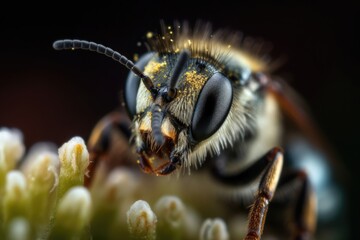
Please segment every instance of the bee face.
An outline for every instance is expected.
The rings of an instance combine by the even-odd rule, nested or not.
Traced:
[[[232,82],[226,75],[224,69],[197,55],[196,51],[189,52],[189,58],[179,66],[181,52],[163,54],[156,52],[150,52],[141,57],[136,65],[150,78],[157,90],[155,95],[145,87],[140,78],[130,72],[125,87],[125,104],[133,120],[132,129],[137,150],[140,157],[139,164],[145,172],[164,175],[173,171],[179,166],[189,167],[195,165],[201,164],[208,154],[219,153],[221,149],[242,135],[245,128],[251,125],[247,123],[250,112],[246,107],[252,96],[239,82],[239,78]],[[169,98],[169,83],[176,74],[176,93],[174,97]]]

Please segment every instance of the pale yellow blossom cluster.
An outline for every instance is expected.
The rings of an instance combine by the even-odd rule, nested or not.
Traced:
[[[0,239],[18,240],[47,239],[163,239],[202,239],[207,240],[214,239],[229,239],[227,228],[223,220],[219,219],[208,219],[201,223],[194,213],[187,208],[180,198],[171,195],[160,197],[154,205],[150,206],[148,202],[137,198],[135,190],[137,186],[135,175],[127,168],[117,168],[104,176],[98,178],[90,188],[83,187],[84,177],[87,173],[87,168],[89,164],[89,154],[83,139],[79,137],[74,137],[58,148],[50,144],[39,144],[26,153],[22,133],[16,129],[0,128]]]

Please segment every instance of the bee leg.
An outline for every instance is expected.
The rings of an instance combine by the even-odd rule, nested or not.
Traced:
[[[275,147],[248,168],[238,173],[232,175],[221,172],[221,166],[215,167],[213,174],[218,180],[226,184],[234,186],[250,182],[258,178],[258,176],[262,175],[260,181],[257,193],[249,214],[248,228],[248,232],[245,239],[260,239],[262,235],[269,203],[272,199],[276,190],[281,173],[283,164],[283,151],[281,148]]]
[[[314,232],[316,227],[316,200],[315,193],[312,188],[310,181],[307,175],[304,171],[300,170],[295,170],[297,171],[292,171],[285,175],[280,178],[278,186],[279,191],[287,190],[286,188],[293,185],[296,181],[300,183],[299,187],[294,193],[293,188],[290,187],[291,191],[289,194],[297,194],[296,196],[294,209],[293,216],[294,225],[292,230],[293,234],[293,239],[309,239]],[[275,198],[273,202],[281,200]]]
[[[249,213],[248,232],[245,239],[260,239],[262,234],[265,222],[267,212],[269,204],[273,197],[278,184],[279,179],[281,174],[283,162],[283,151],[279,148],[274,148],[266,154],[266,157],[269,162],[268,163],[265,172],[261,178],[257,194],[254,202]]]
[[[89,186],[94,176],[95,170],[99,162],[105,162],[107,167],[110,168],[119,165],[125,165],[136,162],[135,156],[129,147],[130,129],[130,122],[126,114],[120,111],[113,111],[101,119],[94,128],[88,140],[87,145],[90,157],[90,162],[87,173],[84,180],[85,186]]]
[[[167,175],[171,173],[176,169],[177,165],[181,165],[179,160],[180,160],[179,158],[175,156],[171,156],[170,159],[171,159],[169,163],[164,164],[164,165],[159,167],[156,171],[157,174],[160,175]]]

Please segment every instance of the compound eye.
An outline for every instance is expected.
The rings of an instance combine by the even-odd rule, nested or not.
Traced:
[[[141,79],[136,75],[132,72],[130,72],[125,83],[125,87],[124,98],[125,104],[127,111],[131,118],[136,114],[137,93],[138,93],[139,86]],[[142,56],[140,58],[135,64],[140,70],[144,71],[145,66],[147,65],[154,54],[153,52],[149,52]]]
[[[205,84],[199,95],[194,111],[192,119],[191,128],[192,137],[198,142],[203,140],[209,137],[217,131],[220,127],[226,118],[230,109],[232,102],[232,86],[230,80],[220,73],[215,73]]]

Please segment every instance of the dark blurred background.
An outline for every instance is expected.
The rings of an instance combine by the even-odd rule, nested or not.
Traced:
[[[132,1],[126,6],[118,1],[118,6],[106,6],[99,3],[93,7],[79,8],[65,2],[59,2],[55,8],[41,5],[28,8],[24,6],[15,6],[10,9],[3,8],[0,18],[1,49],[0,58],[0,126],[19,128],[24,134],[25,143],[28,148],[33,144],[40,141],[52,141],[59,145],[76,135],[87,138],[95,123],[103,116],[118,106],[119,92],[128,71],[119,64],[105,57],[88,52],[59,52],[52,49],[52,42],[57,39],[74,38],[90,40],[101,43],[119,51],[130,58],[145,51],[145,47],[139,47],[136,43],[144,41],[147,31],[159,31],[161,18],[170,24],[175,20],[187,20],[192,23],[199,19],[211,21],[214,28],[228,28],[241,31],[247,36],[260,37],[274,45],[273,55],[285,57],[287,61],[274,73],[286,78],[293,87],[304,97],[320,127],[341,158],[342,163],[349,172],[352,207],[351,212],[360,214],[358,192],[359,187],[358,168],[359,120],[360,81],[355,68],[359,66],[359,38],[356,34],[359,26],[355,24],[359,10],[354,4],[342,3],[332,6],[321,4],[300,4],[292,6],[280,4],[238,3],[230,3],[226,1],[188,3],[181,1],[172,2]],[[354,231],[359,226],[356,214],[352,218]],[[84,3],[84,7],[92,4]]]

